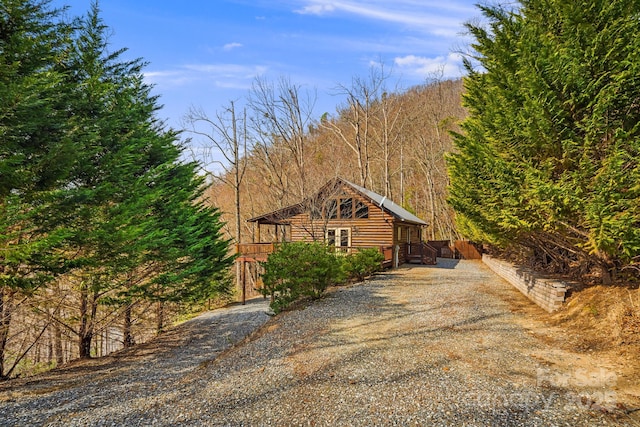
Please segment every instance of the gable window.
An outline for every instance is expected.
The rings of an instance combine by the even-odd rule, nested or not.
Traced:
[[[369,214],[368,207],[363,201],[359,200],[356,201],[355,210],[355,217],[358,218],[362,218],[366,219],[369,218]]]
[[[349,219],[353,218],[353,199],[351,198],[342,198],[344,199],[340,199],[340,218],[343,219]]]
[[[337,209],[338,205],[337,204],[337,200],[333,199],[327,201],[325,215],[327,219],[337,219],[338,215]]]
[[[369,211],[368,206],[364,201],[356,199],[352,197],[341,197],[339,198],[327,200],[324,214],[326,219],[339,219],[348,220],[356,218],[360,219],[362,218],[366,219],[369,218]]]

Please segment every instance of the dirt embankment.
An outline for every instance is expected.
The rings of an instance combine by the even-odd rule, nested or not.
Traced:
[[[631,289],[623,287],[594,286],[576,290],[569,296],[562,309],[550,314],[539,308],[525,299],[514,298],[509,301],[512,307],[512,312],[526,314],[520,318],[520,323],[536,337],[549,344],[554,350],[534,355],[541,363],[563,369],[571,369],[586,372],[593,372],[594,366],[615,373],[615,377],[611,381],[615,383],[613,388],[618,395],[618,405],[620,409],[634,410],[640,402],[640,289]]]

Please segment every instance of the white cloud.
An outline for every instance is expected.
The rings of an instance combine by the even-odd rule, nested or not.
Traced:
[[[259,65],[219,64],[187,64],[172,70],[145,72],[145,78],[147,82],[163,88],[186,86],[196,84],[212,84],[217,87],[224,88],[249,88],[254,78],[267,72],[268,67]]]
[[[322,15],[333,12],[336,9],[334,5],[330,3],[326,4],[311,4],[304,7],[295,11],[296,13],[303,14]]]
[[[234,42],[226,44],[223,46],[223,50],[228,51],[233,50],[233,49],[242,47],[244,46],[240,43]]]
[[[180,71],[176,70],[174,71],[155,71],[145,72],[144,75],[146,81],[151,84],[158,85],[163,85],[169,83],[173,86],[180,86],[188,83],[192,80],[188,75]]]
[[[451,53],[446,56],[439,56],[431,58],[413,55],[409,55],[402,57],[397,57],[393,60],[395,65],[401,71],[424,78],[432,78],[436,77],[449,78],[461,77],[463,73],[462,58],[460,54],[455,53]]]
[[[406,25],[420,30],[424,32],[447,37],[455,36],[461,29],[461,23],[469,17],[479,13],[467,4],[454,1],[432,0],[397,0],[393,1],[383,0],[300,0],[302,7],[294,11],[297,13],[304,14],[326,15],[339,12],[368,19]]]

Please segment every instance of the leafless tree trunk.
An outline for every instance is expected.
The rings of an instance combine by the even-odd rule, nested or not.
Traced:
[[[156,313],[156,333],[159,334],[163,332],[164,328],[164,303],[163,301],[159,301],[157,302]]]
[[[383,168],[384,196],[393,199],[394,197],[392,186],[392,157],[398,148],[400,137],[402,131],[400,117],[403,112],[401,100],[395,95],[389,96],[387,92],[383,91],[380,101],[379,111],[380,117],[380,122],[378,127],[380,135],[378,139],[382,155]]]
[[[56,366],[60,366],[65,362],[63,350],[63,343],[62,330],[58,323],[54,322],[53,326],[54,352],[55,356]]]
[[[404,158],[404,145],[401,141],[400,150],[400,183],[401,205],[405,207],[405,190],[404,183],[405,179]]]
[[[235,104],[232,100],[229,106],[222,112],[217,113],[215,118],[211,118],[200,108],[191,108],[183,120],[188,132],[205,140],[200,143],[194,143],[192,147],[196,147],[198,152],[193,154],[196,159],[203,163],[207,173],[234,189],[235,211],[235,237],[236,243],[241,243],[242,239],[241,210],[241,187],[247,166],[248,152],[252,146],[247,127],[246,108],[243,112],[241,117],[237,117]],[[216,173],[215,169],[216,165],[221,168],[222,173]],[[221,156],[224,161],[218,160]]]
[[[123,329],[122,327],[123,335],[123,346],[126,348],[131,347],[135,345],[135,341],[133,337],[132,330],[132,324],[133,326],[132,317],[132,304],[128,304],[125,309],[123,315]]]
[[[382,66],[371,66],[368,78],[354,77],[350,87],[339,85],[336,93],[346,97],[346,106],[339,108],[337,118],[332,120],[324,116],[320,126],[331,131],[339,140],[350,148],[356,154],[359,170],[359,184],[366,188],[371,188],[372,184],[371,169],[372,134],[374,127],[375,116],[381,100],[385,81],[388,77]]]
[[[80,358],[91,358],[91,345],[93,340],[95,329],[95,320],[97,312],[97,301],[98,295],[94,292],[90,292],[87,284],[83,284],[80,293],[80,326],[78,332],[78,349]]]
[[[14,293],[9,289],[5,287],[0,287],[0,379],[4,379],[8,377],[5,371],[5,361],[6,349],[12,316]]]
[[[289,153],[293,162],[296,176],[295,183],[297,192],[293,196],[297,199],[304,199],[308,194],[307,170],[306,161],[309,131],[314,122],[313,117],[315,104],[317,96],[315,92],[302,91],[301,86],[295,85],[287,78],[281,77],[277,85],[260,78],[255,80],[250,93],[249,103],[254,112],[253,126],[266,161],[271,162],[273,150],[280,146]],[[284,179],[281,174],[288,168],[278,171],[278,166],[285,166],[276,164],[267,166],[277,176],[277,180],[284,184]]]
[[[242,242],[241,197],[241,187],[247,166],[248,154],[249,136],[247,126],[246,109],[243,110],[242,117],[237,118],[235,104],[232,100],[228,108],[227,106],[222,113],[217,113],[215,119],[210,118],[202,109],[191,108],[184,119],[188,127],[189,132],[204,139],[204,143],[200,145],[201,151],[197,157],[207,165],[218,164],[222,169],[223,173],[217,174],[210,168],[206,166],[208,175],[215,177],[233,189],[234,193],[235,227],[235,241],[237,245]],[[236,263],[236,277],[240,278],[240,263]],[[216,154],[221,155],[225,162],[216,160]]]

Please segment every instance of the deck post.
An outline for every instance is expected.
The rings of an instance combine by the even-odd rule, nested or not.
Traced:
[[[242,288],[242,304],[245,305],[246,303],[246,261],[242,260],[241,263]]]
[[[241,265],[243,261],[236,259],[236,288],[239,289],[243,286],[242,284]],[[235,248],[235,253],[240,256],[240,245],[236,243]]]
[[[399,264],[399,252],[400,248],[399,244],[398,244],[394,246],[393,251],[393,268],[398,268]]]

